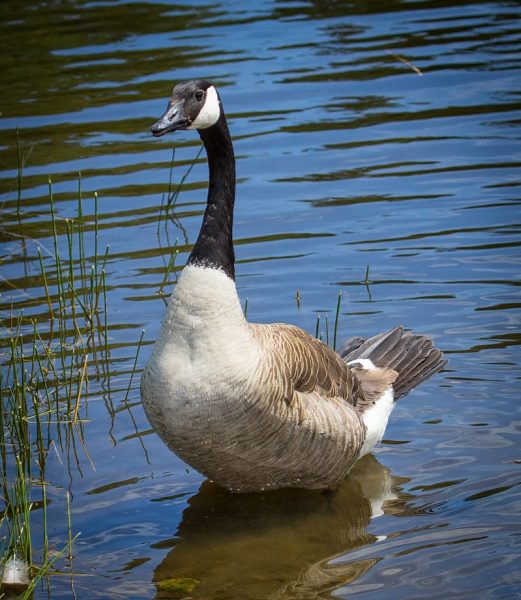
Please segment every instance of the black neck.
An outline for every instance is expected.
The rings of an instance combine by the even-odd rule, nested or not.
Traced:
[[[235,279],[234,265],[235,261],[232,236],[233,214],[235,195],[235,161],[232,143],[225,117],[222,113],[216,124],[207,129],[198,130],[207,152],[209,170],[209,183],[207,205],[199,235],[188,260],[188,264],[206,266],[223,270],[230,278]]]

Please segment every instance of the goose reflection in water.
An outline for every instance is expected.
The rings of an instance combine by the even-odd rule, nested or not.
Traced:
[[[330,565],[332,559],[355,548],[376,542],[378,537],[366,531],[372,517],[383,514],[385,502],[394,515],[404,509],[406,495],[396,490],[407,479],[392,477],[388,468],[380,464],[371,454],[357,464],[347,479],[335,491],[327,492],[284,489],[265,493],[233,495],[222,488],[207,481],[202,484],[197,494],[193,496],[183,514],[172,549],[153,573],[157,590],[156,600],[171,598],[240,599],[315,598],[317,593],[325,594],[355,580],[373,566],[375,559],[360,560],[346,564]]]

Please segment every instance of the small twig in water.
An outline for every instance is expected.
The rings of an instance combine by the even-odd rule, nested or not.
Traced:
[[[405,58],[399,55],[386,50],[387,54],[388,54],[397,60],[405,64],[413,71],[417,74],[417,75],[422,76],[423,74],[419,68],[415,66],[415,65]]]

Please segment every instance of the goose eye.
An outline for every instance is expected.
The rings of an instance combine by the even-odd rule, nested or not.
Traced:
[[[204,92],[202,90],[198,90],[195,94],[195,97],[197,101],[201,101],[204,95]]]

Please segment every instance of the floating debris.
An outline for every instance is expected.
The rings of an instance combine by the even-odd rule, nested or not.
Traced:
[[[421,76],[423,75],[422,71],[411,62],[409,60],[402,56],[391,52],[387,50],[386,49],[387,54],[388,54],[397,60],[405,64],[406,65],[413,71],[418,75]]]
[[[156,586],[159,591],[164,591],[177,593],[181,594],[190,593],[201,583],[196,579],[185,577],[177,578],[165,579],[156,583]]]
[[[16,586],[25,587],[30,584],[29,567],[25,560],[14,555],[8,558],[4,564],[2,572],[1,581],[2,585],[7,586]]]

